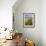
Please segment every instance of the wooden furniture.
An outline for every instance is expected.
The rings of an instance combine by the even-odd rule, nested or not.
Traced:
[[[31,40],[26,40],[25,42],[25,46],[35,46],[34,42]]]
[[[22,33],[15,33],[15,36],[14,34],[13,39],[15,39],[15,42],[16,46],[22,46]]]

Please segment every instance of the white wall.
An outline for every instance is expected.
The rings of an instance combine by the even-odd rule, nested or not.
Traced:
[[[41,36],[42,40],[41,38],[42,42],[42,46],[46,46],[46,0],[42,0],[41,4],[42,2],[41,7],[41,17],[40,21],[41,29]]]
[[[14,24],[15,22],[15,28],[19,31],[17,32],[22,32],[23,33],[25,38],[27,37],[27,38],[35,41],[36,46],[41,46],[41,28],[40,30],[41,26],[40,28],[40,22],[41,10],[41,0],[22,0],[24,1],[20,3],[20,6],[19,4],[17,8],[15,4],[14,6],[15,6],[13,9],[15,21]],[[35,28],[24,28],[23,25],[23,13],[35,13]]]
[[[12,28],[12,7],[16,1],[17,0],[0,0],[0,27],[6,27],[10,29]]]

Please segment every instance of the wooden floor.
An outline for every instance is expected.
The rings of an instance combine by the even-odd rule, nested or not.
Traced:
[[[15,39],[11,40],[5,40],[7,41],[1,44],[0,45],[1,46],[16,46],[15,41]]]

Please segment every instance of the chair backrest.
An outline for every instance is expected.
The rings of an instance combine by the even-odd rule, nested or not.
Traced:
[[[35,43],[31,40],[26,40],[25,42],[25,46],[35,46]]]
[[[16,41],[15,39],[16,43],[16,46],[21,46],[22,42],[22,33],[15,33],[15,37]]]

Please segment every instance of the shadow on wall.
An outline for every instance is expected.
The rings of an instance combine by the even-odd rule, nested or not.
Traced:
[[[23,1],[22,0],[18,1],[21,3],[20,4],[16,3],[16,4],[14,4],[13,10],[14,16],[14,20],[15,28],[19,31],[17,32],[22,32],[23,34],[24,39],[27,39],[25,38],[30,39],[34,40],[34,41],[36,45],[37,46],[41,46],[41,41],[40,34],[36,35],[38,34],[35,34],[35,32],[40,32],[40,24],[39,17],[41,13],[40,12],[41,6],[40,8],[41,4],[41,0],[25,0],[22,2],[19,1]],[[23,13],[36,13],[35,16],[35,28],[24,28],[23,25]],[[28,33],[28,37],[27,35]],[[17,8],[16,6],[17,5]]]

